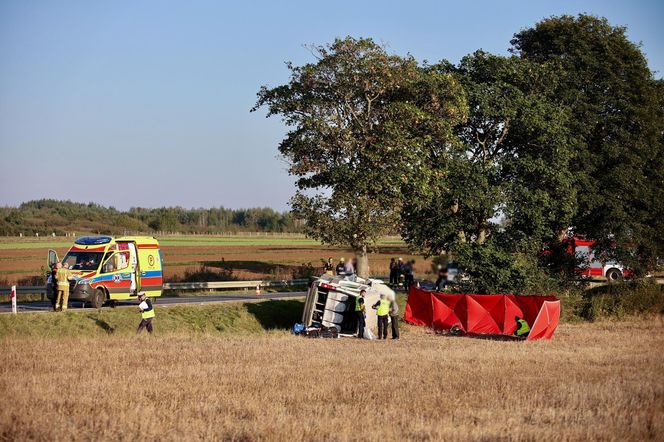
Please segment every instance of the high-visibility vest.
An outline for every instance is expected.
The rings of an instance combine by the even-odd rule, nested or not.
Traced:
[[[143,310],[141,313],[142,319],[154,318],[155,314],[154,309],[152,303],[147,297],[145,302],[146,302],[148,306],[148,309]]]
[[[517,322],[518,325],[516,334],[517,336],[521,336],[529,332],[530,330],[528,323],[524,320],[520,318]]]
[[[377,315],[380,316],[384,316],[388,315],[389,311],[390,303],[387,299],[383,299],[381,300],[377,310]]]
[[[356,299],[356,304],[355,311],[357,312],[364,311],[365,307],[363,303],[360,303],[361,298],[362,300],[365,299],[359,296]]]

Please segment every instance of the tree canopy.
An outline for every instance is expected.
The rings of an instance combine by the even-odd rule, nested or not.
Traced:
[[[569,114],[565,108],[550,99],[556,80],[556,72],[551,67],[513,57],[501,57],[479,51],[462,59],[458,67],[442,61],[435,69],[458,77],[467,95],[470,118],[457,124],[455,130],[458,142],[450,145],[440,156],[428,158],[427,164],[431,169],[427,185],[419,188],[408,187],[403,212],[403,236],[411,245],[429,255],[449,252],[470,275],[474,291],[499,291],[514,287],[523,288],[526,284],[527,269],[522,261],[514,259],[515,254],[533,254],[540,250],[543,243],[557,237],[567,225],[575,208],[575,195],[567,165],[570,158],[568,122]]]
[[[550,17],[513,35],[511,56],[498,56],[478,51],[463,58],[457,66],[444,60],[434,65],[418,64],[412,57],[389,54],[370,39],[339,38],[329,45],[311,48],[317,62],[299,66],[288,65],[291,72],[289,84],[260,90],[255,108],[268,107],[268,116],[281,115],[290,130],[278,148],[297,179],[297,191],[291,202],[296,215],[306,220],[306,232],[328,244],[348,244],[364,259],[369,245],[384,233],[398,228],[407,244],[427,255],[450,254],[470,277],[469,291],[528,291],[573,262],[562,251],[567,234],[582,235],[598,241],[598,251],[606,258],[615,257],[641,273],[664,254],[664,85],[654,78],[639,47],[627,39],[624,28],[612,26],[606,19],[583,15]]]
[[[605,254],[614,255],[637,269],[651,267],[656,257],[664,255],[664,230],[661,223],[664,214],[663,147],[664,120],[661,81],[656,81],[639,46],[628,40],[625,27],[612,26],[606,19],[585,15],[548,18],[516,34],[512,40],[513,52],[525,60],[558,66],[559,76],[554,96],[557,102],[567,107],[572,115],[568,125],[572,134],[573,157],[568,166],[574,177],[578,207],[569,226],[576,232],[598,240]]]
[[[291,202],[294,213],[306,220],[306,232],[324,243],[350,245],[358,256],[358,275],[368,276],[367,250],[379,237],[394,230],[399,221],[399,210],[403,201],[401,189],[404,184],[417,177],[426,166],[427,152],[452,141],[454,124],[465,116],[465,103],[461,87],[452,75],[420,67],[412,57],[393,55],[370,39],[349,38],[336,40],[330,45],[311,48],[317,62],[300,66],[288,65],[292,75],[288,84],[272,88],[264,87],[260,90],[255,110],[263,106],[268,107],[268,116],[281,115],[290,130],[278,149],[290,165],[289,172],[297,178],[297,191]]]

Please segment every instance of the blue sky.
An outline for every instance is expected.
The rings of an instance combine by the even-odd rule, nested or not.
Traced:
[[[299,64],[312,60],[303,44],[322,44],[347,35],[371,37],[400,54],[410,53],[420,60],[437,61],[444,58],[454,62],[479,48],[495,53],[506,54],[512,34],[548,16],[584,12],[607,17],[612,24],[627,26],[630,39],[641,44],[658,79],[664,71],[664,1],[486,1],[466,2],[424,1],[293,1],[289,2],[253,1],[227,3],[219,1],[39,1],[1,0],[0,11],[0,205],[15,205],[27,200],[47,197],[85,202],[92,201],[121,208],[178,205],[185,207],[271,207],[284,211],[294,188],[283,161],[277,157],[277,145],[286,130],[278,118],[264,119],[264,112],[249,113],[260,85],[279,85],[289,78],[284,62],[289,60]]]

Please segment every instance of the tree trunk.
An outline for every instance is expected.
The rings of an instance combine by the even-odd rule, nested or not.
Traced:
[[[452,214],[457,214],[459,210],[459,203],[458,199],[454,199],[452,206],[450,208]],[[466,236],[464,231],[460,230],[458,233],[458,236],[461,242],[466,242]]]
[[[487,231],[485,228],[481,228],[478,235],[477,242],[479,244],[484,244],[485,240],[486,242]]]
[[[369,274],[369,263],[367,249],[366,244],[360,248],[355,250],[357,261],[357,267],[355,270],[357,275],[362,278],[368,278]]]

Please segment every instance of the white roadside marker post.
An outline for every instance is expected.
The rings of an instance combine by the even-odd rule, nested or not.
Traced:
[[[11,287],[11,295],[12,312],[13,314],[17,314],[17,304],[16,291],[16,287],[15,285]]]

